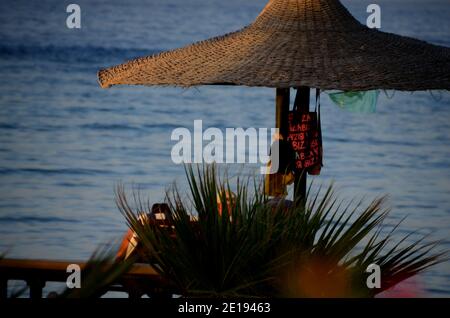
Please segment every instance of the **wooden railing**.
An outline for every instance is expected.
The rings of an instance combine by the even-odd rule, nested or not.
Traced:
[[[0,299],[5,299],[8,295],[8,281],[13,280],[25,281],[28,285],[30,298],[35,299],[42,298],[43,294],[43,289],[47,282],[66,282],[70,273],[67,273],[67,267],[71,264],[75,264],[79,265],[82,273],[86,263],[81,262],[43,260],[7,259],[0,259]],[[170,295],[171,287],[150,265],[144,264],[134,264],[130,270],[111,285],[106,287],[104,292],[113,291],[122,291],[128,293],[129,298],[138,298],[145,294],[148,294],[153,296]]]

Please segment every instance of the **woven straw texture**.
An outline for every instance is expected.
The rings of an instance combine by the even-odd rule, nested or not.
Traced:
[[[450,48],[432,45],[422,41],[370,29],[358,22],[338,0],[271,0],[253,23],[239,31],[190,45],[183,48],[133,60],[117,66],[101,70],[98,75],[101,87],[105,88],[119,84],[142,85],[168,85],[188,87],[199,85],[234,85],[257,86],[285,88],[303,86],[324,89],[335,89],[349,91],[377,89],[392,89],[409,91],[435,89],[450,89]]]

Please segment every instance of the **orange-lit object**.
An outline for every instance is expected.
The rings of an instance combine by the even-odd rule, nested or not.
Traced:
[[[325,259],[316,258],[300,262],[294,267],[296,268],[288,272],[288,274],[284,276],[283,283],[284,292],[287,297],[327,298],[333,298],[352,297],[352,293],[350,281],[350,276],[344,268],[334,265],[329,264]]]
[[[228,213],[230,214],[235,203],[236,197],[234,193],[226,190],[222,192],[222,196],[219,192],[217,195],[217,199],[218,213],[221,217],[223,210],[223,208],[222,201],[224,197],[226,199],[227,209]]]

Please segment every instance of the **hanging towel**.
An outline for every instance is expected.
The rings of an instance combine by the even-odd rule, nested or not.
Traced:
[[[351,112],[368,113],[376,113],[376,107],[379,94],[379,90],[372,90],[370,91],[350,92],[346,92],[330,93],[329,96],[332,101],[341,108]]]

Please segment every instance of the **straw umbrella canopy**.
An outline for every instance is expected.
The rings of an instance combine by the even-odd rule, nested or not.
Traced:
[[[199,85],[239,85],[284,88],[304,86],[326,89],[335,89],[348,91],[378,89],[415,90],[450,89],[450,48],[437,46],[418,40],[370,29],[358,22],[338,0],[271,0],[253,23],[239,31],[193,44],[183,48],[133,60],[117,66],[101,70],[98,75],[100,85],[104,88],[120,84],[143,85],[170,85],[187,87]]]
[[[415,39],[370,29],[358,22],[338,0],[271,0],[252,24],[238,31],[196,43],[182,48],[132,60],[123,64],[100,70],[98,76],[100,86],[106,88],[116,85],[155,85],[188,87],[202,85],[237,85],[277,88],[276,107],[276,124],[282,135],[286,133],[290,87],[298,88],[300,109],[309,107],[310,87],[327,90],[355,91],[377,89],[391,89],[409,91],[439,89],[450,89],[450,48],[434,45]],[[296,179],[296,193],[304,194],[306,190],[306,173]]]

